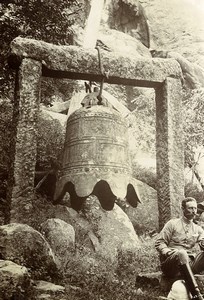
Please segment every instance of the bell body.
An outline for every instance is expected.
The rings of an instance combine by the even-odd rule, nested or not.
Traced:
[[[88,108],[83,107],[75,111],[69,118],[67,122],[66,137],[63,155],[63,166],[56,189],[55,197],[55,201],[59,202],[66,192],[70,193],[72,199],[73,194],[76,201],[77,197],[83,199],[91,194],[97,195],[102,202],[102,206],[106,207],[105,203],[109,203],[108,207],[112,208],[116,197],[124,199],[127,195],[128,184],[130,191],[135,184],[134,180],[131,175],[128,147],[127,127],[126,123],[118,112],[109,107],[99,105],[95,105]],[[138,196],[138,192],[135,191],[136,197],[134,207],[139,200]]]

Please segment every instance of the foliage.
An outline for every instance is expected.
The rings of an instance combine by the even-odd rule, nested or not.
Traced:
[[[66,79],[48,78],[44,78],[43,76],[41,83],[41,103],[43,103],[46,107],[50,107],[55,102],[67,101],[67,100],[71,98],[74,89],[74,85],[73,80]]]
[[[136,155],[137,151],[142,151],[150,153],[155,154],[155,135],[156,117],[155,94],[153,89],[149,88],[142,88],[130,86],[116,85],[111,85],[105,84],[104,89],[106,90],[117,99],[126,107],[128,108],[130,112],[126,119],[128,125],[129,141],[129,146],[132,157]]]
[[[183,106],[184,108],[184,120],[185,142],[185,153],[186,163],[193,162],[196,149],[200,147],[203,147],[204,143],[204,133],[203,135],[204,121],[203,115],[204,109],[204,89],[196,89],[194,90],[189,90],[185,91],[184,96]]]
[[[35,230],[40,231],[41,225],[44,222],[48,219],[54,217],[54,207],[52,203],[51,202],[47,200],[47,198],[40,195],[36,193],[34,198],[33,205],[33,210],[32,215],[30,218],[26,223],[35,229]]]
[[[64,142],[64,138],[63,129],[58,120],[52,119],[39,118],[38,127],[38,132],[37,155],[37,168],[40,170],[47,170],[54,164],[60,164],[61,160],[62,147],[63,147]]]
[[[130,147],[133,158],[135,154],[135,149],[153,154],[155,154],[155,137],[156,133],[155,129],[156,123],[156,117],[155,94],[153,89],[141,88],[134,88],[134,93],[131,102],[131,109],[132,113],[130,118],[129,116],[129,130],[131,139],[130,140]]]
[[[9,54],[9,46],[11,41],[18,36],[26,37],[43,40],[47,42],[58,44],[67,44],[72,43],[72,31],[71,26],[78,17],[79,20],[79,13],[83,8],[79,1],[73,0],[52,0],[48,1],[38,0],[26,0],[28,1],[20,0],[2,1],[0,5],[0,27],[1,31],[0,44],[0,49],[1,53],[0,58],[0,71],[1,69],[0,77],[2,88],[1,92],[8,95],[13,85],[13,72],[8,68],[7,58]]]
[[[197,202],[201,202],[204,201],[204,195],[203,190],[198,190],[197,186],[195,184],[189,183],[185,185],[185,196],[190,197],[196,198]]]
[[[20,34],[21,35],[38,39],[43,39],[45,41],[53,43],[61,43],[65,44],[69,40],[70,34],[69,26],[72,24],[73,18],[76,12],[69,12],[68,10],[71,4],[77,5],[77,1],[68,1],[52,0],[48,2],[39,0],[32,0],[28,1],[15,1],[12,3],[7,3],[7,5],[3,6],[4,12],[2,18],[4,31],[6,35],[9,30],[12,35]]]
[[[203,114],[204,110],[204,88],[199,88],[201,89],[187,90],[184,93],[183,107],[184,109],[184,127],[185,149],[185,165],[190,168],[203,189],[204,189],[204,185],[202,181],[202,176],[199,171],[197,167],[204,155],[204,136],[203,132],[204,124]],[[196,194],[196,199],[198,200],[203,197],[201,192],[200,195]],[[189,186],[186,191],[189,195]]]
[[[156,270],[158,263],[157,255],[153,246],[153,240],[144,242],[140,250],[136,251],[135,254],[126,252],[127,253],[118,253],[118,263],[107,261],[95,254],[86,253],[81,251],[76,251],[75,255],[70,256],[70,261],[67,266],[67,270],[63,284],[67,290],[67,294],[71,295],[71,298],[83,300],[87,299],[92,300],[121,300],[128,299],[132,300],[139,299],[152,299],[158,295],[161,292],[155,288],[146,287],[148,291],[141,291],[135,282],[137,274],[143,271],[149,272]],[[88,262],[85,265],[84,262]]]

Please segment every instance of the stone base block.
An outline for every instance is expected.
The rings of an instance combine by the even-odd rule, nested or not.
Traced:
[[[163,292],[169,292],[170,289],[173,283],[176,279],[170,279],[165,276],[164,275],[163,273],[158,271],[159,272],[147,273],[141,273],[137,275],[136,280],[136,285],[144,286],[160,287]]]
[[[43,281],[36,281],[35,284],[34,290],[35,298],[33,299],[38,300],[66,300],[65,295],[65,289],[63,286],[57,285],[54,284],[49,282]]]

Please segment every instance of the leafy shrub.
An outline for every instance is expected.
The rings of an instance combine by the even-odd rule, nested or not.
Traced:
[[[82,4],[75,0],[52,0],[48,1],[38,0],[10,0],[6,1],[1,1],[0,6],[0,25],[1,29],[0,46],[1,53],[0,56],[0,81],[2,85],[1,93],[3,91],[7,96],[12,87],[13,83],[13,73],[9,68],[7,61],[7,58],[9,54],[11,41],[18,36],[27,37],[45,41],[48,42],[58,44],[68,44],[72,43],[72,32],[71,25],[77,20],[82,19],[79,16],[79,12],[83,14],[84,8]]]
[[[186,183],[185,190],[185,196],[188,197],[192,197],[196,199],[198,201],[196,202],[200,202],[204,201],[204,191],[199,189],[198,188],[195,184],[188,183],[187,185]]]

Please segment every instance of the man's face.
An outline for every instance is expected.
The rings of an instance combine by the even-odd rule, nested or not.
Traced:
[[[186,207],[184,208],[183,209],[183,213],[186,218],[190,220],[194,219],[197,213],[197,202],[195,201],[190,201],[186,203]]]

